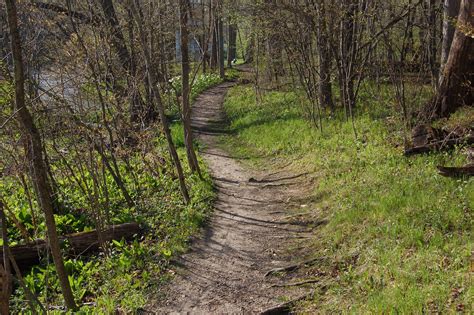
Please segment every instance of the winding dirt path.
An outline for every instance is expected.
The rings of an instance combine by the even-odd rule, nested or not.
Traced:
[[[225,121],[222,106],[226,93],[233,83],[224,83],[203,93],[193,105],[193,129],[205,149],[201,153],[209,167],[217,190],[217,199],[214,212],[201,236],[193,240],[190,251],[179,258],[176,268],[176,276],[172,283],[163,289],[165,298],[152,308],[159,314],[253,314],[281,303],[284,298],[293,298],[305,292],[303,288],[288,289],[270,286],[283,280],[274,277],[265,277],[265,273],[270,269],[286,265],[292,260],[286,250],[292,239],[299,238],[307,231],[306,227],[288,219],[289,210],[301,207],[295,196],[301,195],[301,179],[281,171],[273,174],[266,174],[245,167],[218,146],[219,136],[226,131]]]

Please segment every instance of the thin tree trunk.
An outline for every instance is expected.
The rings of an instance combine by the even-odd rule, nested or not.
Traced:
[[[2,202],[0,200],[0,218],[1,230],[3,245],[3,265],[1,269],[1,292],[0,309],[0,313],[3,315],[9,314],[9,301],[12,290],[12,279],[10,262],[8,249],[8,245],[7,224],[6,217],[4,211]]]
[[[437,0],[429,0],[429,15],[428,19],[429,27],[428,32],[429,30],[429,53],[428,51],[430,69],[433,80],[438,77],[439,68],[437,66],[437,60],[439,60],[437,57],[437,23],[436,19],[437,17],[436,13],[437,7]]]
[[[180,28],[181,50],[182,78],[182,117],[185,141],[188,163],[192,172],[197,172],[200,176],[200,171],[198,161],[194,150],[191,123],[190,92],[190,82],[189,77],[190,73],[188,40],[189,36],[188,25],[188,11],[190,7],[189,0],[180,0],[179,3]]]
[[[135,21],[138,27],[138,31],[144,55],[147,75],[150,81],[154,99],[157,103],[157,107],[164,133],[168,144],[168,148],[177,172],[181,191],[185,203],[188,204],[190,200],[188,191],[185,182],[184,174],[181,163],[174,144],[166,115],[158,86],[158,81],[155,74],[150,67],[152,66],[151,57],[143,28],[143,22],[137,11],[137,0],[131,0],[130,6],[131,5],[133,9],[133,13]]]
[[[207,72],[208,56],[208,29],[206,29],[205,16],[206,18],[205,10],[206,6],[204,2],[202,3],[201,4],[201,9],[202,29],[202,38],[201,42],[202,58],[202,72],[205,73]]]
[[[223,23],[221,15],[222,8],[221,7],[221,3],[217,8],[218,15],[217,18],[217,28],[218,50],[218,56],[219,74],[222,79],[226,78],[225,77],[225,64],[224,43],[224,36]]]
[[[236,58],[237,40],[237,29],[235,24],[229,23],[228,28],[228,47],[227,62],[227,66],[228,68],[232,68],[232,61]]]
[[[48,189],[47,172],[43,156],[42,147],[42,143],[39,132],[34,123],[33,118],[26,106],[24,84],[24,73],[21,42],[15,0],[6,0],[7,15],[11,38],[12,54],[14,63],[15,77],[15,108],[17,117],[22,127],[25,136],[28,140],[27,152],[28,158],[31,162],[30,169],[40,207],[45,215],[45,220],[47,228],[49,244],[58,276],[63,295],[68,309],[73,310],[77,308],[64,265],[53,212],[53,203]]]
[[[210,4],[209,5],[211,18],[210,16],[210,32],[212,37],[211,52],[210,62],[210,66],[212,70],[216,70],[218,63],[218,30],[217,11],[216,4],[213,2],[216,0],[211,0]]]

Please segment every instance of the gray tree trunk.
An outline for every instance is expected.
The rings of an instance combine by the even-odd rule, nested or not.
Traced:
[[[429,106],[429,110],[427,116],[428,120],[432,120],[438,118],[446,117],[460,107],[467,105],[472,107],[474,100],[474,89],[472,83],[474,80],[474,39],[466,33],[465,25],[474,25],[474,1],[470,0],[462,0],[461,2],[457,25],[464,26],[464,28],[458,28],[455,32],[448,58],[441,76],[437,94]]]
[[[461,0],[445,0],[444,3],[443,29],[443,37],[441,54],[441,58],[440,65],[441,63],[440,72],[441,74],[448,59],[449,54],[454,36],[455,30],[455,23],[459,12]]]

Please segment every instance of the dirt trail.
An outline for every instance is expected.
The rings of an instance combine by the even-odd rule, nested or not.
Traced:
[[[291,259],[286,251],[290,241],[308,231],[305,226],[289,222],[288,217],[290,208],[301,207],[293,196],[301,195],[301,179],[283,172],[267,174],[246,168],[218,147],[218,138],[226,129],[222,106],[227,90],[234,84],[224,83],[207,91],[199,97],[193,106],[193,129],[204,147],[201,153],[209,167],[217,190],[217,199],[214,212],[201,236],[193,240],[190,251],[179,258],[175,279],[164,290],[166,296],[153,310],[160,314],[253,314],[281,303],[281,297],[295,298],[305,292],[303,288],[294,288],[290,289],[269,287],[282,280],[275,277],[264,277],[265,273],[272,268],[287,265]]]

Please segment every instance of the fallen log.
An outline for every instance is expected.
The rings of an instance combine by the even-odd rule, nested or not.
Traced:
[[[98,250],[100,246],[99,242],[99,238],[97,230],[92,231],[76,233],[60,237],[61,243],[66,250],[68,256],[78,256]],[[34,265],[39,263],[40,259],[46,252],[47,248],[47,244],[45,240],[37,240],[33,243],[22,245],[11,246],[10,251],[13,257],[16,261],[19,267],[23,270]],[[105,242],[113,240],[119,240],[124,239],[128,240],[132,239],[135,235],[140,233],[141,229],[138,223],[124,223],[126,224],[115,225],[101,231],[101,240]],[[0,248],[0,258],[3,254],[3,250]]]
[[[412,148],[406,148],[404,154],[406,156],[410,156],[418,154],[427,153],[432,151],[436,151],[444,149],[450,149],[458,145],[469,145],[474,144],[474,136],[470,136],[466,137],[462,137],[444,140],[436,141],[425,145],[410,147]]]
[[[437,166],[440,175],[447,177],[457,178],[461,177],[474,176],[474,164],[469,164],[463,167],[451,167]]]

